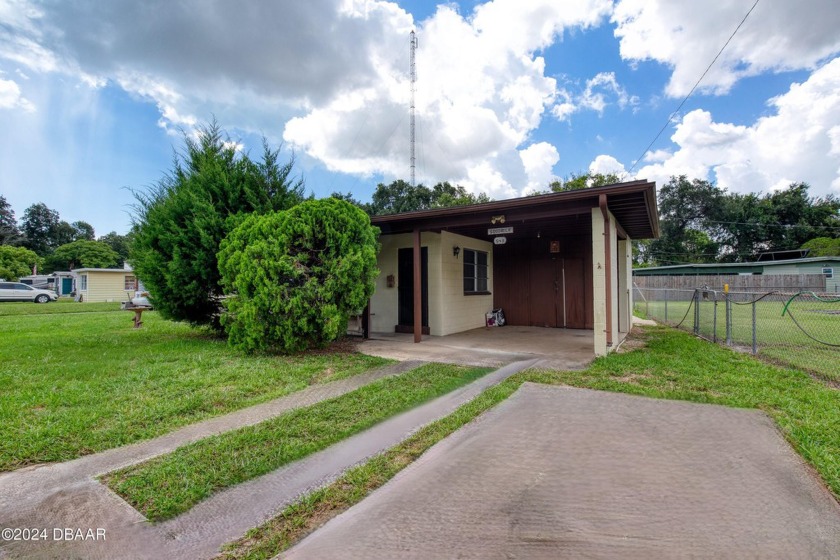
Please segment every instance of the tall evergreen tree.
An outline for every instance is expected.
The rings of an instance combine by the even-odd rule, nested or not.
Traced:
[[[247,155],[236,153],[216,122],[200,127],[196,140],[184,134],[185,151],[174,159],[173,169],[149,190],[135,193],[135,237],[131,246],[130,259],[132,266],[150,293],[157,309],[167,318],[199,324],[208,324],[219,329],[220,298],[223,294],[216,256],[222,239],[251,212],[260,214],[287,209],[303,200],[303,182],[292,177],[293,160],[281,165],[278,161],[278,150],[272,150],[266,141],[261,162],[254,162]]]
[[[22,240],[22,235],[18,227],[13,209],[4,196],[0,195],[0,245],[18,245]]]

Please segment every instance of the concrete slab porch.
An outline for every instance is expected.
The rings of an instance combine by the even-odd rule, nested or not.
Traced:
[[[421,343],[413,343],[413,334],[389,333],[372,333],[371,338],[363,342],[358,348],[361,353],[401,360],[418,359],[458,364],[495,367],[520,360],[536,358],[540,360],[534,367],[565,370],[583,369],[594,359],[593,340],[593,331],[589,330],[510,326],[481,328],[445,336],[435,336],[423,335]]]

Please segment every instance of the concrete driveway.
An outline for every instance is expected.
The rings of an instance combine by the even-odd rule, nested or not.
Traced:
[[[513,326],[498,328],[480,328],[445,336],[423,336],[421,343],[413,343],[413,334],[389,333],[374,333],[358,347],[360,351],[366,354],[401,360],[413,360],[434,361],[479,366],[498,367],[512,362],[536,358],[540,360],[536,367],[564,370],[584,369],[594,359],[593,330],[584,330]]]
[[[646,558],[840,558],[840,506],[783,439],[770,419],[761,412],[560,387],[525,384],[513,397],[436,446],[367,499],[325,525],[287,553],[283,558]]]

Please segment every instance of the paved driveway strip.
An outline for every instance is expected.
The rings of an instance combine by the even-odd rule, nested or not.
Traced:
[[[304,493],[337,478],[344,470],[396,444],[418,428],[450,413],[479,394],[488,387],[534,364],[536,359],[508,365],[434,401],[385,421],[368,430],[294,463],[261,477],[218,493],[181,516],[163,523],[151,525],[135,510],[95,480],[94,476],[167,452],[184,443],[239,426],[228,426],[196,437],[194,426],[157,439],[60,464],[0,475],[0,518],[4,527],[48,527],[51,537],[53,528],[105,528],[106,541],[56,541],[51,538],[39,543],[0,543],[0,557],[21,558],[143,558],[192,559],[212,557],[222,544],[240,536],[248,529],[266,520]],[[380,377],[416,367],[420,362],[398,364],[376,374]],[[176,443],[169,441],[182,431],[190,432],[190,439]],[[261,421],[242,411],[251,424]],[[335,396],[322,394],[314,402]],[[136,449],[149,446],[143,453]],[[166,447],[162,452],[156,442]],[[352,390],[345,387],[339,394]]]
[[[780,435],[771,419],[757,411],[526,383],[512,397],[440,443],[365,500],[325,525],[283,556],[288,559],[483,558],[840,558],[840,508],[830,493]]]

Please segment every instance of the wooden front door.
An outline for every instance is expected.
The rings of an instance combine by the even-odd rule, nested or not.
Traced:
[[[564,282],[565,324],[567,328],[583,329],[586,328],[586,305],[585,282],[584,266],[583,259],[576,258],[574,259],[567,258],[563,260],[564,264],[563,278]]]
[[[533,259],[530,264],[530,325],[544,327],[564,327],[564,306],[562,288],[562,259],[555,257]]]
[[[413,332],[414,318],[414,287],[413,248],[403,248],[398,250],[398,319],[397,332]],[[421,275],[422,325],[424,334],[428,334],[428,247],[421,247]]]

